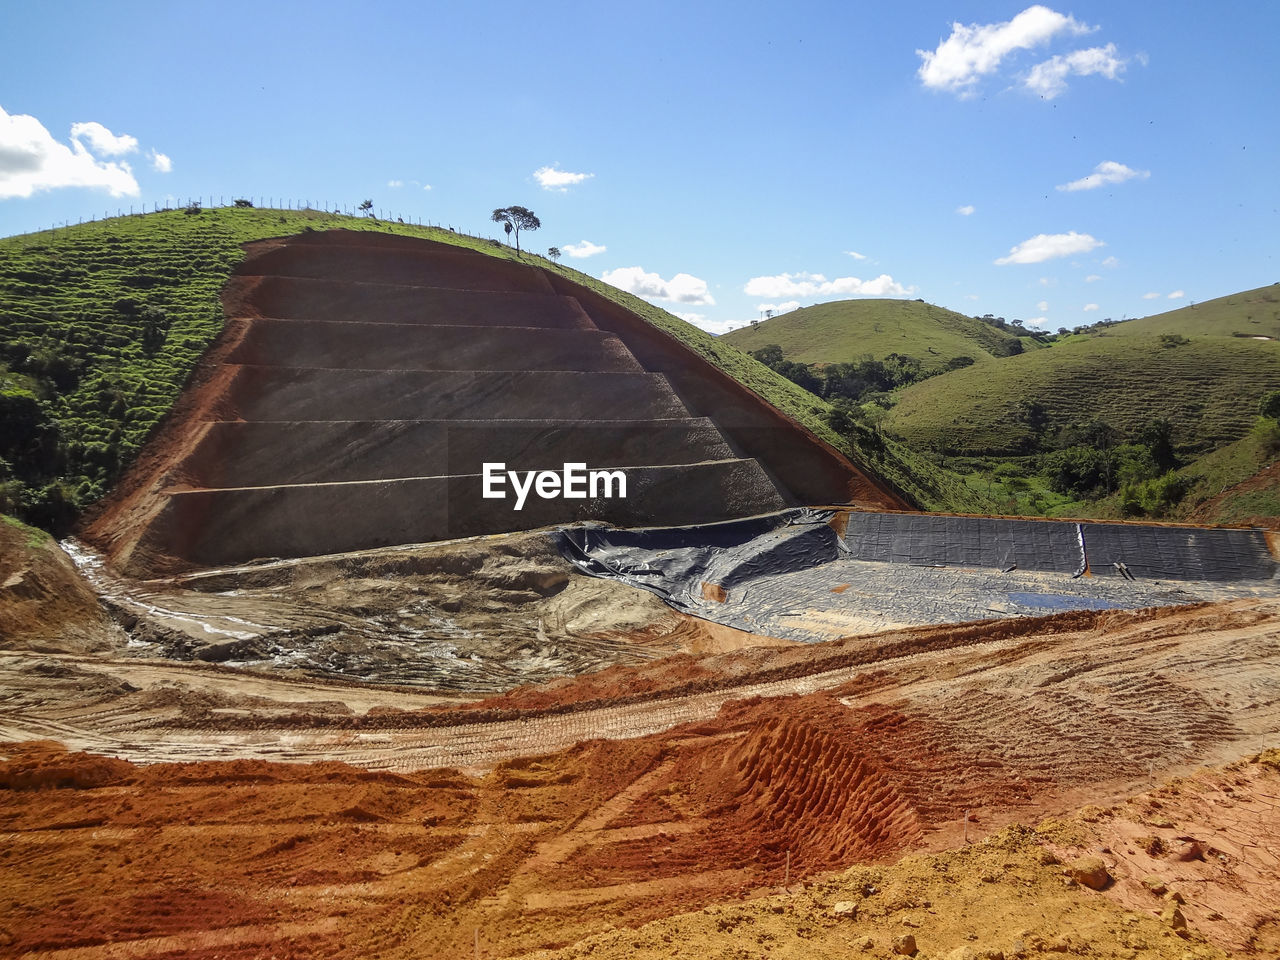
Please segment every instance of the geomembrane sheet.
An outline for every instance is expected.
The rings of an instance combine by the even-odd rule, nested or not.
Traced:
[[[698,526],[619,531],[599,524],[557,531],[561,553],[585,573],[615,579],[649,590],[677,609],[739,629],[808,642],[920,623],[941,623],[1078,610],[1130,609],[1223,598],[1267,589],[1277,570],[1262,531],[1149,525],[849,512],[844,541],[833,530],[834,511],[792,510],[772,516]],[[1093,577],[1081,577],[1087,558]]]
[[[1115,564],[1122,563],[1133,576],[1140,578],[1207,581],[1212,582],[1269,580],[1275,575],[1276,567],[1262,530],[1185,528],[1128,524],[1082,524],[1086,552],[1092,574],[1103,575],[1116,572]]]
[[[1084,557],[1077,525],[1073,523],[956,516],[860,513],[849,514],[845,542],[851,557],[860,560],[913,564],[1033,570],[1078,575],[1084,570]]]

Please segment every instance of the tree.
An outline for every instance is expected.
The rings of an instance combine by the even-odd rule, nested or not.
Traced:
[[[784,360],[784,356],[781,346],[776,344],[770,344],[751,352],[751,356],[765,365],[775,369]]]
[[[164,310],[147,304],[142,309],[140,315],[141,337],[140,343],[145,356],[152,357],[158,352],[165,342],[171,321]]]
[[[1149,447],[1153,459],[1161,470],[1166,471],[1177,468],[1180,464],[1175,454],[1172,441],[1173,427],[1172,422],[1162,418],[1153,418],[1142,425],[1139,434],[1139,442]]]
[[[358,209],[363,212],[368,216],[372,216],[373,202],[371,199],[367,199],[358,205]]]
[[[1259,406],[1259,413],[1264,417],[1280,420],[1280,391],[1274,391],[1264,395],[1261,399]]]
[[[554,262],[558,262],[561,256],[561,252],[559,248],[555,246],[553,246],[548,249],[548,257]]]
[[[516,251],[519,252],[519,234],[521,229],[533,231],[539,229],[541,225],[539,218],[530,210],[518,204],[504,208],[498,208],[493,211],[491,219],[496,223],[503,223],[505,232],[510,236],[514,231]]]

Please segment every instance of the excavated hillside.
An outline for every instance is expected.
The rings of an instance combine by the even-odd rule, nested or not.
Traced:
[[[0,538],[0,955],[54,958],[716,958],[911,957],[956,960],[1214,960],[1280,957],[1280,618],[1273,536],[1259,531],[906,514],[885,486],[652,324],[550,271],[426,241],[333,232],[257,243],[222,295],[228,322],[163,427],[85,532],[106,555],[5,522]],[[479,494],[479,463],[532,471],[574,462],[627,471],[628,499],[531,500],[522,512]],[[533,528],[588,518],[625,526],[730,520],[681,529]],[[781,510],[785,506],[843,503],[875,510]]]
[[[429,241],[337,230],[255,243],[222,295],[228,323],[160,432],[86,528],[86,537],[126,571],[151,573],[264,558],[299,557],[524,529],[593,518],[627,526],[707,522],[768,512],[803,503],[846,503],[895,508],[906,504],[835,450],[666,334],[592,292],[537,268]],[[481,465],[496,462],[511,470],[561,470],[566,463],[626,472],[626,497],[601,485],[583,499],[529,497],[518,511],[513,498],[485,498]]]

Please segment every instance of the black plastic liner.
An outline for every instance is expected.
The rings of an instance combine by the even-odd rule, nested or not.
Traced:
[[[836,511],[796,509],[765,517],[696,526],[623,530],[596,525],[560,529],[555,535],[560,552],[586,574],[619,580],[656,594],[678,609],[705,612],[706,585],[729,590],[753,580],[816,568],[842,557],[854,560],[916,565],[1048,572],[1077,577],[1086,572],[1129,579],[1225,582],[1270,580],[1278,572],[1261,529],[1203,529],[1168,526],[850,512],[843,542],[829,525]]]
[[[594,576],[615,579],[656,594],[678,609],[690,610],[701,606],[703,583],[729,589],[756,578],[799,571],[824,564],[840,556],[843,544],[829,524],[836,512],[798,509],[770,516],[696,526],[623,530],[595,524],[557,530],[553,536],[561,553],[581,571]]]
[[[1084,523],[927,515],[851,513],[845,538],[851,557],[863,560],[931,565],[966,566],[1081,574],[1087,561],[1089,572],[1100,575],[1113,574],[1132,578],[1229,582],[1273,579],[1277,571],[1262,530],[1194,528],[1135,524]]]
[[[1098,575],[1128,575],[1132,578],[1188,580],[1219,582],[1268,580],[1275,576],[1276,566],[1261,530],[1219,529],[1198,529],[1122,524],[1082,524],[1083,536],[1091,573]]]
[[[1084,571],[1085,558],[1078,525],[1074,523],[931,515],[850,513],[845,538],[851,558],[862,560],[914,564],[977,567],[1055,572],[1078,575]]]

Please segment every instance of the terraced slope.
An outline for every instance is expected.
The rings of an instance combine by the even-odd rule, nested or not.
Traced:
[[[1020,352],[1019,337],[978,320],[922,301],[886,299],[835,301],[802,308],[726,334],[722,339],[744,351],[754,351],[772,343],[780,346],[786,359],[803,363],[828,363],[851,362],[868,355],[880,359],[894,353],[920,358],[926,370],[944,368],[950,360],[964,356],[979,362]]]
[[[22,428],[0,437],[0,458],[8,463],[0,477],[0,510],[61,535],[73,526],[83,509],[101,498],[135,460],[140,449],[168,413],[202,355],[222,329],[225,319],[218,294],[251,241],[336,228],[432,240],[503,262],[536,263],[544,273],[617,306],[683,346],[876,475],[919,508],[980,511],[991,507],[959,478],[891,440],[866,445],[864,437],[838,434],[828,424],[829,405],[716,337],[643,300],[581,272],[487,240],[446,229],[304,210],[219,208],[191,215],[179,209],[115,218],[31,234],[0,238],[0,403]],[[337,296],[360,297],[359,287],[312,282],[310,300],[297,306],[298,316],[325,318],[313,308],[338,310]],[[466,321],[456,299],[441,294],[437,322]],[[264,299],[264,316],[279,313]],[[472,290],[468,302],[480,304],[484,299]],[[525,298],[523,310],[541,298]],[[288,295],[302,295],[296,284]]]
[[[125,569],[144,572],[272,557],[297,557],[514,530],[589,517],[629,525],[705,522],[770,511],[795,503],[842,502],[903,506],[831,448],[707,363],[627,311],[540,269],[434,243],[390,236],[331,231],[256,244],[222,295],[229,322],[166,426],[86,533]],[[503,463],[506,470],[560,470],[566,462],[626,471],[626,497],[600,488],[577,500],[531,494],[518,511],[509,485],[505,499],[484,496],[483,464]]]

